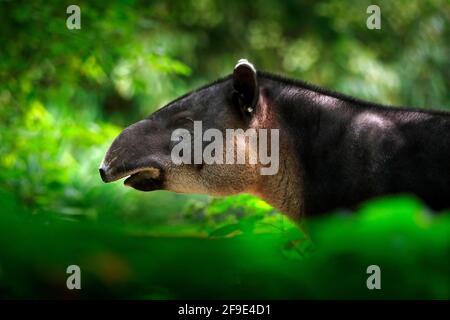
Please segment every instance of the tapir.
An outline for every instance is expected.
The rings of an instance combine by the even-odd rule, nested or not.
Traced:
[[[294,220],[299,221],[302,217],[317,215],[341,209],[353,209],[368,199],[385,195],[411,194],[419,198],[436,212],[450,207],[450,112],[387,106],[365,101],[303,82],[256,70],[248,60],[241,59],[231,74],[176,99],[144,119],[125,128],[112,143],[99,169],[103,182],[111,182],[127,177],[125,185],[144,191],[167,190],[182,193],[198,193],[219,196],[246,193],[258,196]],[[275,175],[261,175],[259,168],[262,164],[192,163],[175,164],[170,152],[178,142],[172,140],[173,131],[180,128],[192,131],[194,121],[201,121],[203,129],[214,128],[224,133],[228,129],[279,129],[279,169]]]

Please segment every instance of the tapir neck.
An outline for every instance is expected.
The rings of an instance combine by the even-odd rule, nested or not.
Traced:
[[[315,191],[320,183],[327,184],[326,180],[320,181],[310,175],[314,172],[315,163],[312,156],[333,149],[333,140],[317,143],[321,127],[325,125],[329,128],[334,127],[334,134],[338,137],[340,131],[351,118],[352,108],[347,109],[345,102],[339,99],[310,89],[282,84],[272,80],[268,81],[263,80],[261,85],[262,91],[262,109],[273,114],[270,127],[280,128],[280,169],[278,175],[263,177],[261,187],[261,197],[278,209],[292,218],[296,220],[303,216],[317,211],[316,204],[322,200],[326,203],[327,199],[316,199],[320,194]],[[322,151],[314,149],[319,147]]]
[[[286,157],[281,155],[287,152],[287,146],[281,143],[280,150],[280,160],[278,173],[274,175],[260,176],[256,189],[251,192],[260,197],[266,201],[281,212],[285,214],[295,221],[299,221],[304,212],[303,205],[303,186],[301,180],[301,174],[294,157]],[[299,174],[293,175],[293,171]]]
[[[278,93],[272,88],[262,88],[259,104],[258,113],[252,126],[256,127],[272,129],[279,129],[279,169],[277,173],[273,175],[260,175],[255,187],[251,192],[260,197],[295,221],[299,221],[304,212],[303,205],[303,194],[302,171],[299,159],[297,155],[297,150],[296,140],[292,138],[292,129],[289,124],[288,127],[280,116],[279,109],[283,105],[276,105],[277,101],[273,98]]]
[[[285,213],[293,217],[331,212],[337,209],[353,209],[366,200],[387,194],[410,193],[417,195],[435,210],[442,210],[448,206],[450,195],[448,186],[449,172],[448,162],[443,159],[450,159],[450,146],[444,134],[450,131],[450,118],[448,113],[433,111],[421,111],[410,108],[392,108],[364,101],[303,83],[270,75],[262,75],[258,79],[265,106],[272,114],[271,126],[280,128],[280,171],[278,175],[268,178],[263,186],[264,198]]]

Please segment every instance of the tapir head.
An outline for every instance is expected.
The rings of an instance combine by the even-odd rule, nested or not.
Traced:
[[[231,75],[181,97],[144,119],[124,129],[111,145],[99,169],[103,182],[111,182],[126,177],[124,184],[143,191],[164,190],[186,193],[201,193],[215,195],[225,195],[251,191],[256,188],[257,180],[261,178],[258,169],[258,165],[245,163],[232,165],[224,163],[208,163],[194,160],[190,163],[175,163],[173,156],[173,150],[177,144],[185,140],[187,136],[176,137],[175,132],[189,132],[194,140],[194,126],[201,122],[203,132],[212,128],[226,136],[226,129],[245,129],[262,126],[262,110],[263,100],[255,68],[246,60],[239,60]],[[190,155],[180,155],[194,158],[195,150],[189,151]],[[246,152],[253,152],[249,146]],[[206,141],[201,141],[203,148]]]

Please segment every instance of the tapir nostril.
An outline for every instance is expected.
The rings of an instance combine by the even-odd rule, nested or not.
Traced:
[[[104,182],[108,182],[106,178],[106,171],[103,166],[99,168],[99,172],[101,177],[103,181]]]

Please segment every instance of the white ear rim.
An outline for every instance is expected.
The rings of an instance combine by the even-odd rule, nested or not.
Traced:
[[[252,63],[251,63],[246,59],[240,59],[234,68],[235,71],[238,67],[239,67],[243,65],[247,66],[248,67],[255,73],[256,73],[256,70]]]

